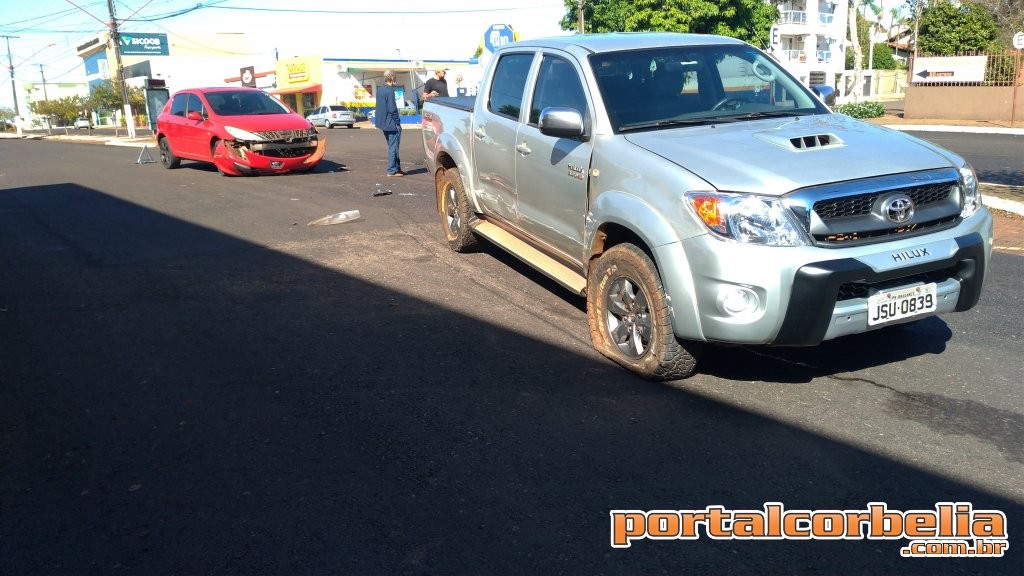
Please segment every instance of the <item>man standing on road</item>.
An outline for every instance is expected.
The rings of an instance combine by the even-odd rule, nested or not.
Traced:
[[[427,80],[424,86],[424,99],[427,99],[438,96],[445,97],[449,96],[447,83],[445,79],[446,69],[439,69],[435,70],[435,77]]]
[[[388,149],[388,158],[387,177],[400,177],[404,176],[400,166],[399,150],[402,132],[400,114],[397,104],[394,91],[395,75],[393,70],[389,69],[384,72],[385,85],[377,89],[376,100],[375,118],[377,126],[384,134]]]

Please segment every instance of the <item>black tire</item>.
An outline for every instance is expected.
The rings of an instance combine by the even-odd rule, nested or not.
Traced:
[[[334,127],[334,125],[329,121],[325,121],[325,127],[328,129],[333,129]]]
[[[588,281],[587,312],[593,344],[602,354],[629,370],[647,379],[662,381],[685,378],[694,372],[700,351],[699,343],[688,343],[685,348],[674,335],[669,305],[658,271],[648,255],[635,245],[624,243],[610,248],[592,264]]]
[[[158,144],[160,161],[164,168],[169,169],[174,169],[180,167],[180,159],[173,154],[168,141],[166,137],[160,139]]]
[[[437,181],[438,205],[447,242],[452,250],[458,252],[467,252],[477,247],[478,241],[469,224],[473,215],[457,168],[452,167],[445,170]]]

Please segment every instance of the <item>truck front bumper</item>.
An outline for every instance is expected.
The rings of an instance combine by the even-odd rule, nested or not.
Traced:
[[[667,270],[664,258],[685,258],[692,276],[686,277],[674,271],[662,274],[672,303],[677,337],[731,343],[791,346],[814,346],[825,340],[887,326],[868,324],[869,296],[877,292],[930,283],[936,284],[936,310],[894,322],[908,322],[932,315],[969,309],[978,303],[991,251],[992,217],[985,209],[951,229],[938,233],[837,250],[808,247],[785,248],[743,245],[704,235],[655,250],[663,271]],[[724,303],[730,294],[747,294],[750,307],[737,313]]]

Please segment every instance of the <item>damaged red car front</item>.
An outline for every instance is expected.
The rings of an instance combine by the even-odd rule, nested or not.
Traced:
[[[308,121],[265,92],[254,88],[223,87],[219,88],[196,88],[179,91],[167,102],[158,118],[156,134],[161,164],[166,168],[178,168],[182,159],[212,163],[224,175],[270,174],[312,170],[325,154],[326,141]]]

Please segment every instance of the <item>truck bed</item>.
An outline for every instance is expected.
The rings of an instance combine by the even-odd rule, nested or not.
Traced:
[[[469,112],[473,112],[476,96],[457,96],[455,97],[437,97],[429,99],[427,102],[433,103]]]

